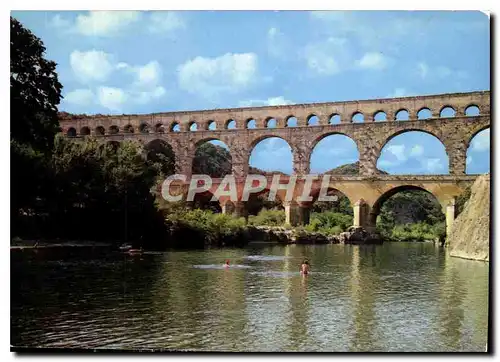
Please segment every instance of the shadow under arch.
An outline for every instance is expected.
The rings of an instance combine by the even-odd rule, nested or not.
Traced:
[[[437,203],[441,204],[440,201],[436,195],[423,187],[414,185],[401,185],[403,186],[398,186],[391,189],[385,192],[380,196],[378,198],[375,202],[371,208],[369,215],[369,221],[368,219],[370,225],[375,226],[377,221],[377,217],[380,213],[382,207],[385,202],[393,196],[401,192],[408,191],[417,191],[424,192],[432,196],[432,197]]]
[[[208,190],[201,193],[196,193],[193,200],[193,208],[205,210],[209,210],[215,213],[222,213],[222,207],[219,200],[212,201],[214,194]],[[230,202],[232,201],[227,201]]]
[[[326,191],[326,196],[336,196],[336,200],[328,201],[324,201],[319,199],[320,195],[320,188],[318,188],[311,190],[310,195],[312,198],[311,205],[311,212],[317,212],[330,211],[340,213],[344,213],[349,215],[353,215],[353,206],[356,200],[351,200],[347,194],[347,192],[341,188],[336,187],[329,185]]]

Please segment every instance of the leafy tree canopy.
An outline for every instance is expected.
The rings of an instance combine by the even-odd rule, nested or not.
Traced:
[[[27,144],[36,149],[51,151],[55,134],[59,131],[59,124],[57,116],[57,106],[60,102],[62,85],[59,83],[56,71],[56,63],[44,58],[45,48],[42,41],[29,30],[24,28],[20,22],[11,17],[10,70],[11,114],[11,139],[22,144]]]

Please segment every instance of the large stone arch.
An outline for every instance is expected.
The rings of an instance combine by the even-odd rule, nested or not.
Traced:
[[[227,146],[230,159],[230,168],[229,173],[233,172],[232,171],[233,155],[231,146],[225,138],[215,136],[205,136],[195,140],[193,142],[189,142],[193,144],[189,151],[190,155],[191,167],[191,171],[194,172],[193,169],[195,165],[196,152],[201,146],[212,141],[218,141],[222,143]]]
[[[239,153],[244,157],[245,161],[246,167],[249,167],[250,159],[252,153],[257,145],[261,142],[267,139],[272,138],[278,138],[286,142],[289,147],[290,147],[290,151],[292,156],[292,169],[295,163],[295,159],[297,156],[297,149],[293,142],[291,142],[288,138],[283,136],[279,134],[269,133],[261,134],[249,140],[247,144],[246,151]]]
[[[440,132],[435,132],[435,130],[431,128],[423,127],[424,128],[416,127],[407,127],[409,128],[400,129],[392,133],[388,137],[383,136],[376,141],[374,152],[374,159],[375,167],[377,167],[382,151],[389,143],[393,139],[401,135],[405,134],[409,132],[419,132],[427,134],[433,137],[439,141],[442,145],[448,158],[448,168],[451,169],[452,159],[452,153],[449,144],[448,140],[444,140]]]
[[[144,157],[151,161],[159,161],[157,154],[162,153],[166,156],[170,155],[172,159],[166,162],[172,162],[172,164],[165,165],[165,167],[161,170],[168,174],[176,171],[176,150],[169,141],[164,138],[159,137],[155,137],[151,139],[140,139],[143,144],[144,153]],[[171,165],[172,169],[169,169]]]
[[[483,125],[473,128],[469,134],[467,134],[465,142],[466,149],[470,148],[470,144],[474,137],[481,132],[487,129],[489,129],[491,128],[490,124],[486,124],[488,125]],[[490,132],[490,136],[491,138],[491,134]]]
[[[348,132],[336,131],[329,131],[322,133],[313,138],[311,142],[307,144],[307,159],[308,167],[310,170],[311,158],[314,150],[319,143],[326,138],[330,136],[337,135],[345,136],[352,140],[356,146],[358,154],[358,160],[360,160],[363,146],[356,137]]]

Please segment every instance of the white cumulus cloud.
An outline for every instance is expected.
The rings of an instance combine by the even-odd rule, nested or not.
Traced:
[[[410,152],[410,156],[413,157],[418,157],[424,154],[424,149],[421,145],[417,144],[413,146]]]
[[[304,52],[306,59],[307,67],[311,70],[319,75],[333,75],[339,73],[342,69],[347,52],[346,45],[346,39],[331,37],[324,41],[315,43],[311,43],[305,46]]]
[[[391,153],[396,157],[398,161],[402,162],[407,160],[407,156],[405,154],[405,146],[404,144],[402,145],[392,145],[388,146],[387,150]]]
[[[76,50],[70,54],[70,64],[73,71],[78,80],[84,83],[87,83],[93,81],[105,81],[114,70],[115,68],[112,62],[112,56],[102,51],[92,50],[84,52]]]
[[[153,12],[149,18],[149,22],[148,29],[151,33],[169,35],[178,30],[186,28],[185,20],[176,12],[170,11],[159,11],[157,12]]]
[[[94,101],[94,93],[89,89],[76,89],[76,90],[68,92],[64,97],[63,101],[67,103],[73,104],[75,105],[84,106],[92,104]]]
[[[295,103],[291,101],[286,99],[282,96],[277,96],[279,97],[271,97],[266,100],[248,100],[239,102],[239,106],[242,107],[265,106],[271,106],[286,105],[293,104]]]
[[[358,67],[365,69],[380,70],[385,68],[388,64],[388,60],[386,56],[379,52],[369,52],[365,53],[361,59],[359,59],[357,63]]]
[[[426,171],[431,172],[438,172],[443,170],[444,169],[444,165],[443,164],[439,158],[429,158],[431,159],[426,159],[422,161],[422,165]]]
[[[83,35],[90,36],[95,36],[110,37],[115,36],[126,27],[140,19],[140,12],[136,11],[90,11],[85,15],[78,15],[75,24],[75,31]]]
[[[257,55],[253,53],[243,53],[239,54],[227,53],[221,56],[213,58],[202,57],[200,56],[186,62],[178,67],[178,80],[180,88],[194,94],[199,94],[203,96],[208,97],[224,92],[237,92],[247,87],[256,80],[258,69],[258,62]]]
[[[100,105],[113,111],[118,111],[122,109],[123,105],[127,102],[128,98],[129,98],[127,94],[123,89],[119,88],[111,87],[107,87],[103,86],[98,88],[97,93],[98,101]]]

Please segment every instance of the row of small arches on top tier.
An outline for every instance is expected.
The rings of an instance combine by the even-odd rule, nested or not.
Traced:
[[[123,133],[134,133],[137,131],[140,133],[166,133],[165,125],[159,123],[152,128],[147,123],[142,123],[137,130],[131,125],[126,125],[122,130]],[[96,127],[94,131],[94,135],[116,134],[120,133],[119,127],[114,125],[109,128],[107,133],[103,126]],[[456,113],[454,108],[448,106],[441,109],[439,117],[444,118],[455,117]],[[428,108],[422,108],[417,113],[417,120],[423,120],[432,118],[432,111]],[[406,109],[402,109],[395,113],[395,121],[405,121],[410,119],[409,113]],[[465,116],[480,116],[479,108],[472,104],[465,109]],[[387,114],[381,110],[372,115],[375,122],[382,121],[387,121]],[[364,115],[360,112],[355,112],[351,119],[352,123],[364,123]],[[308,126],[320,125],[319,118],[313,114],[306,118]],[[274,128],[278,127],[277,119],[272,118],[267,118],[264,125],[267,128]],[[285,127],[296,127],[298,124],[297,118],[291,116],[286,119]],[[341,118],[339,114],[333,114],[329,120],[329,124],[341,124]],[[225,122],[224,129],[236,129],[236,120],[229,119]],[[245,124],[245,128],[250,129],[257,128],[257,121],[254,119],[248,119]],[[181,127],[179,123],[174,122],[168,129],[169,132],[181,132]],[[89,127],[81,127],[79,134],[83,136],[92,134]],[[215,121],[209,121],[206,126],[206,130],[213,130],[217,129],[217,125]],[[189,124],[189,131],[198,131],[198,124],[194,121]],[[67,130],[67,136],[73,137],[77,135],[76,129],[72,127]]]

